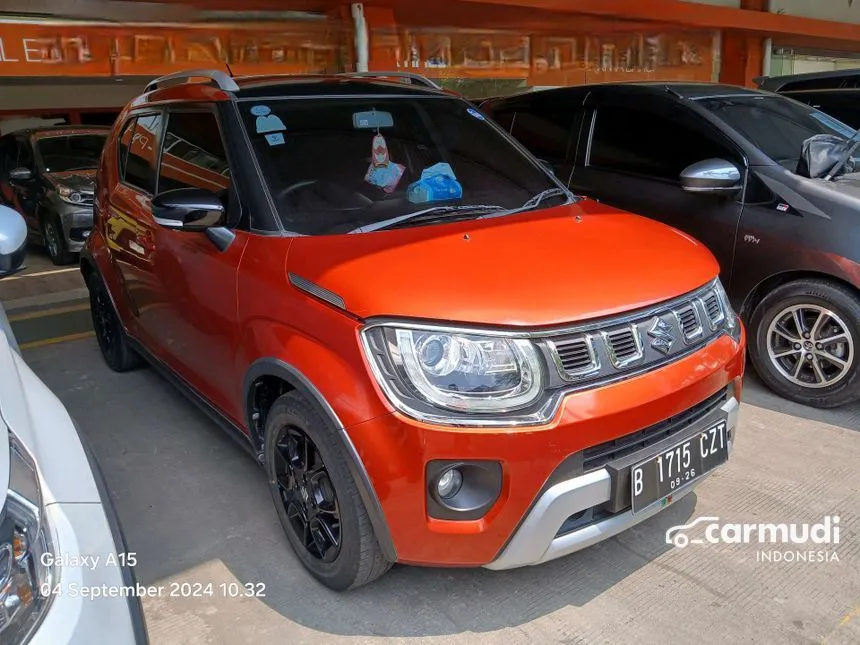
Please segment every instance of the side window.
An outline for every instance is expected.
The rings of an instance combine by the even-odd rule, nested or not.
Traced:
[[[119,147],[118,156],[119,174],[124,181],[125,176],[126,162],[131,141],[134,131],[137,119],[135,118],[130,118],[126,123],[119,137]]]
[[[516,112],[516,117],[513,122],[512,134],[518,140],[536,156],[549,162],[564,162],[572,151],[571,144],[573,132],[578,132],[582,117],[581,110],[575,118],[576,111],[541,106],[532,107],[526,111],[521,109]],[[576,117],[579,120],[574,123]]]
[[[5,137],[0,140],[0,178],[5,177],[10,171],[16,167],[17,159],[17,148],[13,137]]]
[[[158,184],[159,192],[181,188],[196,188],[203,189],[219,194],[226,205],[226,198],[231,185],[231,179],[227,156],[216,116],[212,112],[173,112],[169,114],[165,135],[165,141],[159,171]]]
[[[123,181],[149,194],[154,194],[156,189],[156,163],[158,155],[158,141],[162,119],[161,114],[142,116],[138,117],[131,132],[131,136],[126,141],[128,147],[125,164],[123,170]],[[121,147],[126,136],[126,131],[121,140]]]
[[[669,117],[650,112],[623,107],[604,106],[598,108],[592,140],[588,165],[609,170],[628,172],[677,182],[682,171],[691,164],[710,158],[727,158],[732,161],[736,155],[727,151],[726,147]]]
[[[18,157],[16,167],[21,167],[33,170],[34,168],[34,161],[31,146],[27,140],[19,138],[17,139],[18,147]]]
[[[495,122],[507,132],[511,134],[512,127],[514,123],[516,112],[512,110],[503,108],[497,111],[492,109],[491,105],[481,109],[484,109],[490,115]]]

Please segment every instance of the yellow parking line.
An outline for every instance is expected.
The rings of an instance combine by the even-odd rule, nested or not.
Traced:
[[[20,345],[20,350],[26,350],[54,344],[93,337],[95,334],[94,330],[57,337],[26,343]]]
[[[9,322],[15,322],[63,314],[72,312],[88,310],[90,307],[88,303],[43,310],[22,314],[9,316]]]
[[[75,267],[45,271],[10,276],[4,279],[4,282],[8,282],[32,277],[36,277],[79,271],[79,268]]]

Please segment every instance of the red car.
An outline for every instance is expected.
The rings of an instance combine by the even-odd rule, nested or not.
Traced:
[[[157,80],[124,110],[104,150],[97,179],[95,228],[82,261],[98,340],[106,362],[117,371],[131,369],[144,357],[167,375],[246,445],[265,468],[280,519],[293,549],[311,573],[334,590],[355,587],[381,576],[393,563],[508,568],[539,563],[576,551],[646,519],[685,494],[728,457],[735,434],[744,363],[745,334],[717,278],[718,264],[703,246],[675,229],[572,195],[535,159],[470,104],[424,80],[338,76],[231,78],[219,72],[196,72]]]

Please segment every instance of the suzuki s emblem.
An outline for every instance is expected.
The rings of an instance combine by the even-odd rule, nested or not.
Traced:
[[[651,342],[651,346],[662,353],[667,354],[670,352],[675,339],[672,334],[672,327],[663,319],[658,317],[650,329],[647,333],[652,338]]]

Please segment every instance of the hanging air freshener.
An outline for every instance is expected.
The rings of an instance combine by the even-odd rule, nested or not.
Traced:
[[[387,193],[394,192],[405,170],[404,166],[391,162],[387,143],[383,135],[378,132],[373,139],[372,146],[371,163],[365,177],[365,181],[382,189]]]

